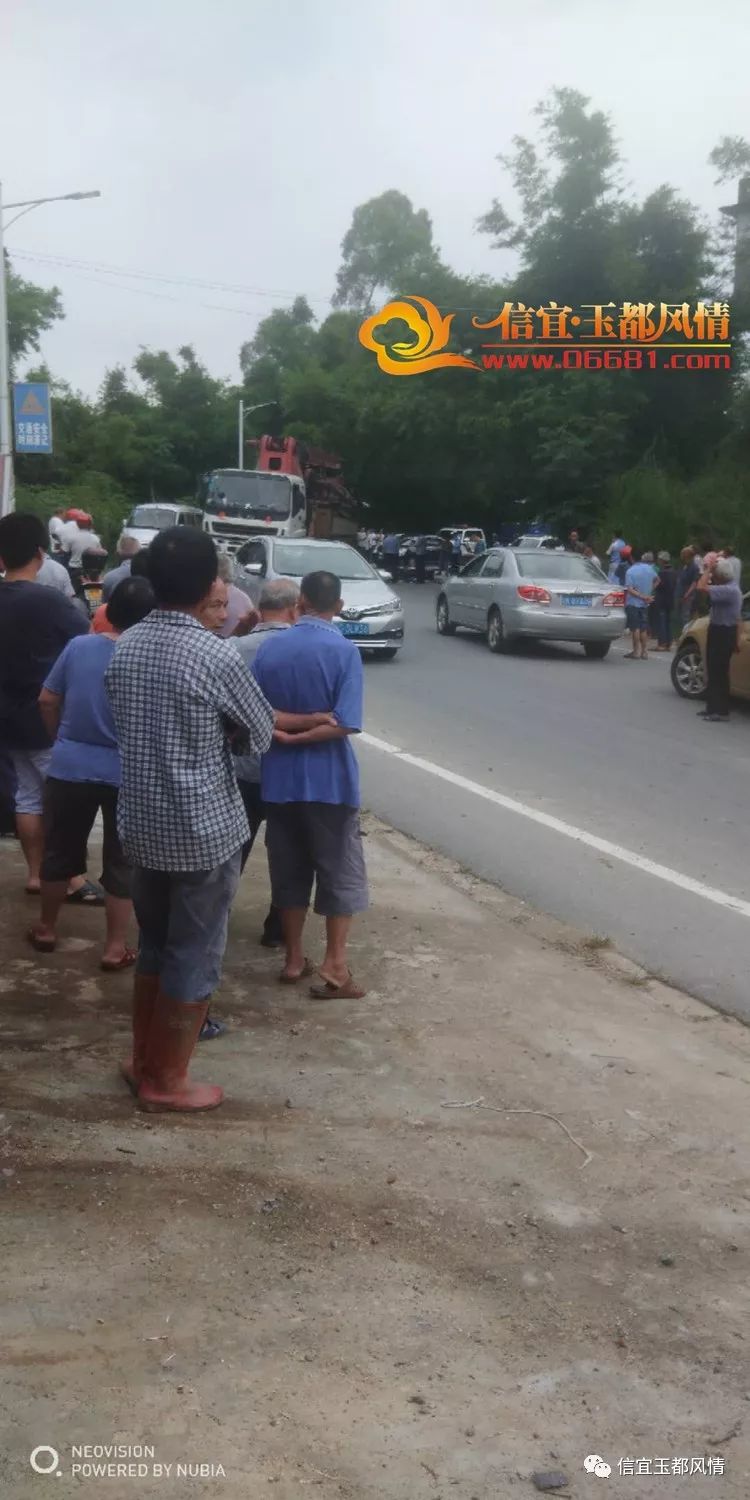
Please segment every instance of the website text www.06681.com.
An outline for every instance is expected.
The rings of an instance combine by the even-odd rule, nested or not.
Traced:
[[[651,370],[662,369],[700,371],[709,370],[729,370],[732,366],[729,352],[708,352],[693,350],[666,351],[657,347],[620,349],[580,348],[567,347],[558,352],[503,352],[482,355],[484,370],[570,370]]]

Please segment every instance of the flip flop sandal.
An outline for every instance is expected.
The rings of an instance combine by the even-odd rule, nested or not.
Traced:
[[[104,897],[99,887],[92,882],[86,881],[83,886],[66,895],[65,899],[68,904],[80,904],[89,907],[95,906],[99,907],[104,905]]]
[[[56,939],[52,939],[40,938],[37,933],[34,927],[28,929],[26,934],[27,940],[35,950],[40,953],[51,953],[55,951],[56,945]]]
[[[288,975],[282,972],[277,976],[278,983],[292,986],[298,984],[302,979],[310,977],[314,972],[314,968],[311,962],[305,958],[302,971],[296,975]]]
[[[228,1030],[226,1024],[212,1017],[208,1017],[204,1022],[201,1028],[198,1039],[200,1041],[212,1040],[225,1033]]]
[[[131,949],[126,948],[121,959],[114,961],[101,959],[100,968],[103,972],[117,972],[131,967],[137,960],[137,952]]]
[[[323,978],[320,984],[310,985],[309,994],[312,999],[322,1001],[336,999],[348,999],[357,1000],[365,997],[366,991],[357,985],[350,973],[343,985],[337,985]]]
[[[24,888],[26,895],[32,897],[39,897],[41,893],[39,887],[34,887],[27,885]]]

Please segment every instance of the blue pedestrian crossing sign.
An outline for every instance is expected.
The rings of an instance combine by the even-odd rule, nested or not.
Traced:
[[[16,453],[52,453],[52,429],[50,388],[48,383],[36,382],[14,383],[13,390],[14,414],[14,445]]]

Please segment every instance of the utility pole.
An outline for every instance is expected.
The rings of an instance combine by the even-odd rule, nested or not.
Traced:
[[[13,434],[11,416],[10,381],[6,263],[4,251],[2,186],[0,183],[0,517],[8,514],[14,507],[13,464]],[[77,192],[32,200],[24,200],[5,205],[6,211],[12,208],[20,210],[7,227],[21,217],[39,207],[50,202],[73,201],[101,197],[100,190]]]
[[[0,184],[0,516],[6,516],[13,508],[13,456],[10,399],[10,379],[7,304],[6,269],[3,234],[2,203],[2,184]]]
[[[244,455],[244,422],[245,416],[264,408],[279,405],[276,401],[261,402],[248,408],[245,407],[244,401],[240,397],[238,408],[238,462],[237,466],[240,470],[245,468]]]
[[[738,187],[737,202],[721,208],[721,212],[735,223],[734,284],[733,326],[737,332],[745,332],[750,326],[750,176],[745,176],[740,179]]]

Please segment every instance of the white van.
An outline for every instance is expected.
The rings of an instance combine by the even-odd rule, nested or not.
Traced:
[[[445,527],[440,529],[439,535],[451,541],[456,534],[460,537],[462,558],[465,562],[475,554],[477,542],[483,543],[484,547],[479,550],[486,550],[486,538],[482,529],[475,527]]]
[[[189,526],[199,530],[203,528],[203,512],[195,507],[169,502],[154,502],[137,505],[129,515],[122,529],[122,535],[136,538],[142,547],[147,547],[159,531],[175,526]]]

